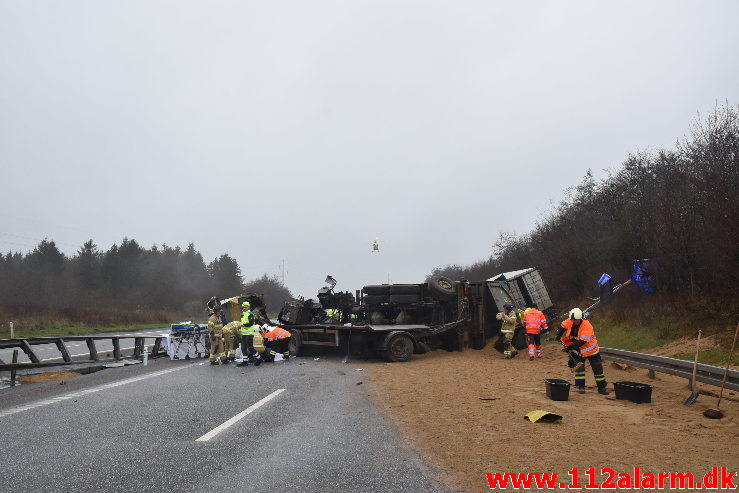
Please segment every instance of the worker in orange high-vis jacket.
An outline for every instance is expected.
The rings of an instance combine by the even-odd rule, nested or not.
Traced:
[[[582,310],[574,307],[569,313],[569,318],[563,322],[558,330],[557,338],[565,345],[563,351],[575,354],[579,353],[580,358],[570,358],[571,363],[580,363],[571,365],[575,368],[575,383],[579,393],[585,393],[585,361],[589,361],[594,375],[597,387],[599,393],[605,395],[609,394],[603,368],[602,360],[599,351],[599,347],[592,324],[584,318]]]
[[[272,361],[277,353],[282,353],[285,360],[289,360],[289,338],[292,336],[290,332],[278,326],[274,327],[271,327],[265,324],[260,327],[260,333],[263,339],[263,343],[265,348],[264,356],[266,361]]]
[[[542,358],[543,354],[541,343],[541,333],[549,330],[546,318],[543,312],[540,311],[534,303],[531,307],[526,309],[522,317],[522,323],[526,331],[528,343],[528,351],[530,360],[534,360],[534,355],[538,358]]]

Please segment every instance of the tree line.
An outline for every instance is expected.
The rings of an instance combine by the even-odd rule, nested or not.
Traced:
[[[687,135],[677,141],[675,148],[636,152],[630,155],[620,167],[601,180],[595,180],[589,169],[580,183],[567,189],[565,198],[536,220],[530,232],[518,235],[505,232],[500,234],[489,257],[468,266],[450,265],[434,269],[433,273],[459,279],[482,280],[499,273],[537,265],[559,301],[572,301],[597,294],[596,280],[605,271],[619,281],[630,277],[633,259],[651,258],[657,265],[657,290],[673,300],[700,299],[735,315],[739,296],[739,106],[718,106],[705,119],[697,118]]]
[[[207,264],[191,242],[185,249],[165,245],[143,248],[136,240],[124,238],[119,244],[113,244],[107,251],[101,251],[92,240],[85,242],[74,255],[68,256],[60,251],[53,240],[44,239],[29,253],[9,252],[0,256],[0,302],[6,306],[30,305],[57,308],[82,307],[90,309],[153,310],[192,316],[203,314],[206,301],[212,296],[232,296],[244,293],[264,294],[268,307],[275,311],[292,296],[288,289],[275,278],[265,275],[260,278],[244,283],[238,261],[227,254],[222,254]]]

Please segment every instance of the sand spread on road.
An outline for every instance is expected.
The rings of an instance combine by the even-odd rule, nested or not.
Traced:
[[[17,380],[22,384],[45,382],[60,380],[65,380],[83,375],[81,373],[61,371],[53,371],[51,372],[45,372],[31,375],[19,376]]]
[[[454,490],[476,492],[489,491],[484,473],[507,472],[556,472],[564,476],[571,468],[610,467],[619,472],[631,472],[636,465],[646,472],[691,472],[702,476],[713,466],[726,466],[733,471],[739,471],[739,393],[726,390],[720,406],[726,417],[720,420],[710,420],[701,415],[705,409],[716,406],[718,388],[699,383],[699,389],[715,395],[702,394],[690,408],[682,405],[691,392],[685,379],[657,373],[657,380],[648,379],[646,370],[633,368],[621,369],[611,362],[604,362],[610,396],[602,396],[595,391],[592,371],[587,367],[587,393],[583,396],[571,390],[569,401],[552,401],[546,395],[544,378],[562,378],[574,383],[573,375],[566,366],[566,356],[554,345],[546,346],[543,360],[529,361],[525,351],[513,360],[506,360],[489,344],[481,351],[448,352],[439,350],[423,355],[415,355],[409,363],[366,364],[376,400],[394,421],[407,439],[432,465],[443,472],[441,479]],[[612,382],[625,380],[653,384],[652,403],[639,404],[615,399]],[[561,424],[531,423],[523,419],[525,414],[538,409],[552,411],[565,417]]]

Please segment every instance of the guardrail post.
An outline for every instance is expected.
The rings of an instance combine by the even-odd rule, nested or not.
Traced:
[[[113,337],[112,340],[113,349],[113,353],[114,359],[118,360],[122,359],[121,358],[120,339],[117,337]]]
[[[156,357],[159,354],[161,346],[162,337],[156,337],[155,340],[151,353],[152,357]]]
[[[97,352],[95,343],[93,338],[86,338],[86,342],[90,353],[90,359],[93,361],[99,361],[99,356]]]
[[[14,330],[13,323],[12,320],[9,324],[10,328],[10,339],[14,339]]]
[[[16,371],[17,370],[13,369],[10,372],[10,387],[15,386],[16,375]],[[18,355],[18,351],[16,348],[13,352],[12,360],[12,364],[16,364],[17,363]]]
[[[133,358],[138,358],[142,356],[144,344],[144,338],[142,337],[136,337],[135,339],[134,354]]]
[[[656,379],[655,369],[650,369],[648,372],[648,377],[651,379]]]
[[[20,342],[21,349],[27,354],[30,360],[34,363],[40,363],[40,358],[36,355],[31,346],[24,338]]]
[[[61,354],[64,361],[67,362],[71,362],[72,360],[70,355],[62,338],[58,338],[55,343]]]

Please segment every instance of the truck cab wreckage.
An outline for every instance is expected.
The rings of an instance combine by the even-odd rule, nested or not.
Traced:
[[[425,283],[368,285],[354,293],[334,291],[337,281],[329,275],[325,281],[328,285],[320,289],[316,300],[297,299],[286,302],[278,314],[278,323],[291,332],[290,354],[299,354],[303,346],[322,346],[346,349],[347,357],[352,353],[366,357],[379,356],[391,362],[409,361],[414,353],[421,354],[440,348],[450,351],[461,351],[465,348],[481,349],[485,347],[488,339],[500,335],[500,322],[495,317],[506,302],[521,310],[535,303],[548,315],[554,316],[554,307],[537,268],[529,268],[497,275],[485,281],[472,282],[464,280],[456,282],[441,276],[432,276]]]

